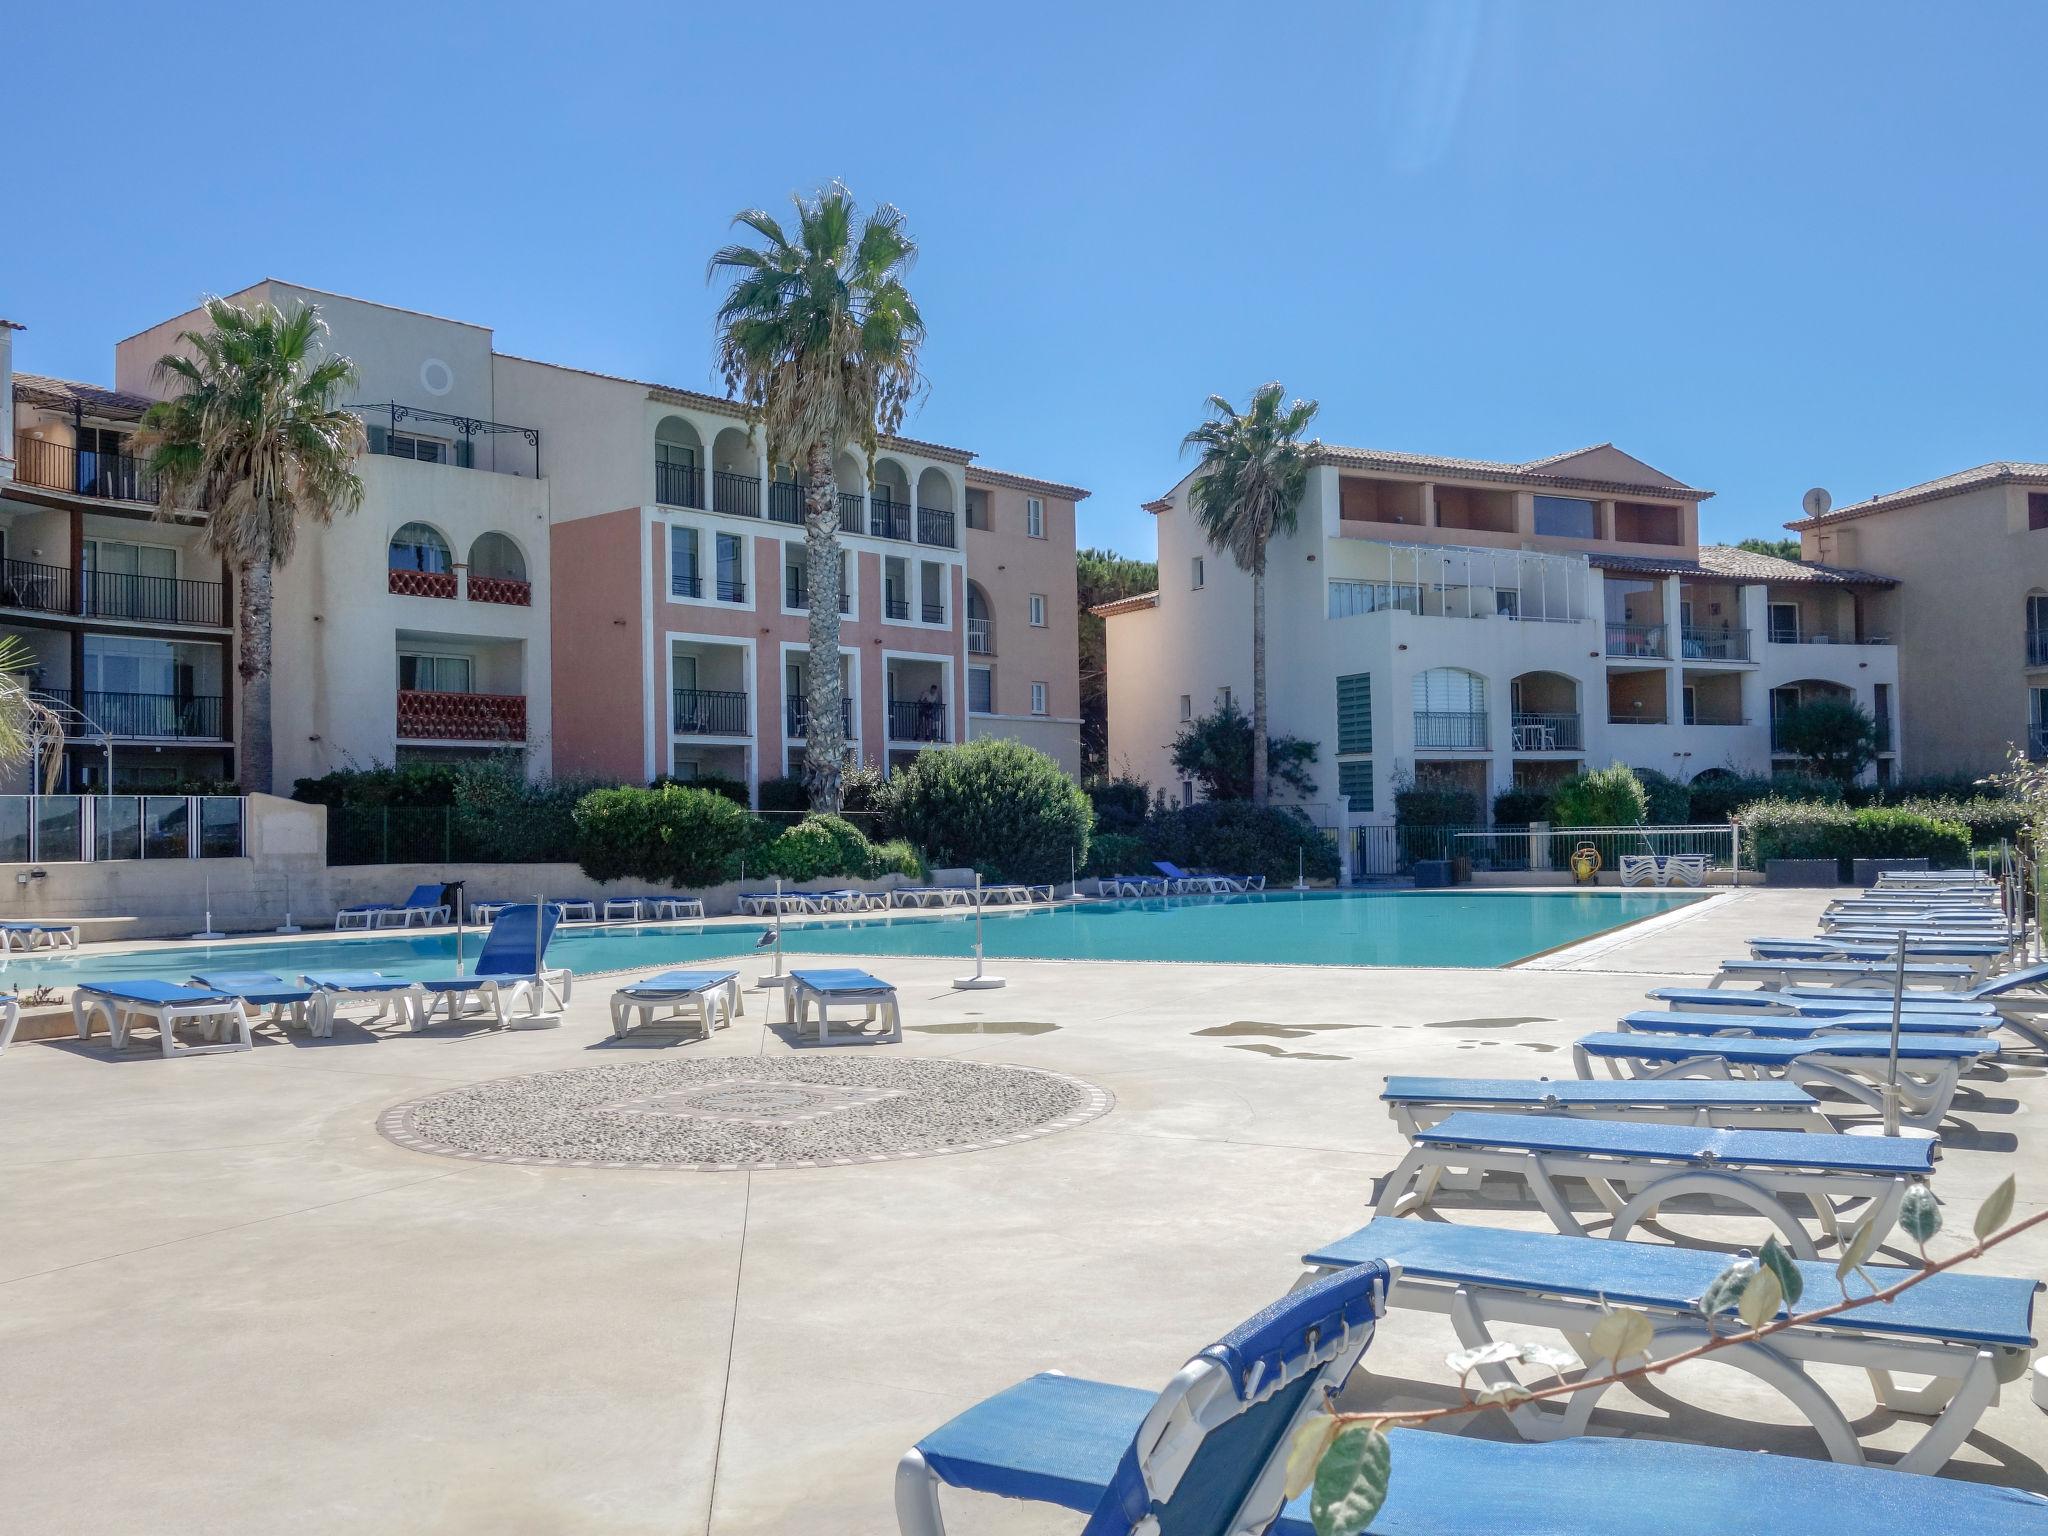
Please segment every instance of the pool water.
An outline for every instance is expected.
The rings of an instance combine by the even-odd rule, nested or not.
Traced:
[[[1279,892],[1248,896],[1163,898],[987,913],[982,924],[987,958],[1368,966],[1497,967],[1698,901],[1700,896],[1663,892]],[[293,976],[309,970],[374,969],[405,977],[445,976],[456,971],[457,936],[414,931],[312,941],[280,938],[197,943],[134,953],[15,957],[0,967],[0,981],[18,987],[146,977],[178,978],[199,970],[258,970]],[[612,924],[558,928],[547,959],[580,974],[650,970],[747,955],[764,925]],[[975,928],[972,916],[877,915],[840,921],[784,921],[783,946],[786,955],[893,955],[972,958]],[[482,941],[474,931],[462,937],[461,955],[472,962]]]

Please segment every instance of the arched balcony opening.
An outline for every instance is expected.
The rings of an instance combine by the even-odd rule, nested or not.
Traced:
[[[721,429],[713,440],[710,497],[713,510],[730,515],[761,517],[763,499],[758,454],[755,442],[744,429],[735,426]]]
[[[1577,752],[1583,750],[1583,728],[1578,681],[1565,674],[1540,670],[1523,673],[1511,680],[1511,728],[1515,752]]]
[[[705,507],[704,462],[702,439],[696,427],[684,417],[669,415],[657,424],[655,436],[655,498],[658,504],[699,509]]]
[[[479,536],[470,547],[467,577],[467,595],[471,601],[530,607],[532,599],[527,564],[523,551],[511,537],[501,532],[489,531]]]
[[[1415,748],[1419,751],[1489,751],[1485,678],[1464,668],[1432,668],[1415,676],[1413,687]]]
[[[453,599],[458,595],[458,583],[450,543],[437,529],[423,522],[407,522],[394,533],[388,547],[388,589],[392,594]]]

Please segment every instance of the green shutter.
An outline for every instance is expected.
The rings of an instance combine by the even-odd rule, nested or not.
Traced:
[[[1371,683],[1369,674],[1339,676],[1336,680],[1337,704],[1337,753],[1342,754],[1372,752]]]
[[[1340,794],[1348,797],[1350,809],[1353,813],[1370,813],[1374,808],[1374,789],[1371,759],[1355,759],[1338,763],[1338,788]]]

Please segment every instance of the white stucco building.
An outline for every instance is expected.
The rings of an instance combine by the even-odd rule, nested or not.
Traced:
[[[1314,466],[1295,530],[1272,543],[1267,577],[1269,728],[1318,743],[1318,798],[1329,822],[1391,822],[1395,787],[1408,780],[1450,780],[1489,802],[1512,783],[1555,778],[1617,760],[1689,781],[1707,772],[1765,773],[1778,760],[1772,720],[1801,699],[1826,692],[1851,696],[1879,721],[1887,745],[1874,770],[1881,779],[1897,774],[1898,656],[1888,637],[1893,582],[1864,572],[1791,562],[1698,542],[1699,504],[1709,496],[1608,445],[1518,465],[1328,447]],[[1187,510],[1192,474],[1156,503],[1159,590],[1107,606],[1111,766],[1189,796],[1170,764],[1170,744],[1185,719],[1210,712],[1226,695],[1250,708],[1250,577],[1208,545]]]

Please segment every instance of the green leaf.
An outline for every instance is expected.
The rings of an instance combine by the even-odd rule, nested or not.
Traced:
[[[1293,1500],[1309,1487],[1314,1480],[1317,1464],[1337,1430],[1336,1421],[1329,1414],[1317,1413],[1305,1419],[1295,1432],[1286,1464],[1284,1478],[1285,1499]]]
[[[1341,1431],[1317,1464],[1311,1497],[1310,1512],[1316,1536],[1361,1536],[1376,1516],[1386,1496],[1390,1470],[1390,1448],[1386,1437],[1375,1428],[1354,1424]]]
[[[1931,1191],[1923,1184],[1915,1184],[1908,1189],[1901,1202],[1898,1224],[1916,1243],[1922,1246],[1941,1229],[1942,1219],[1939,1207]]]
[[[1735,1308],[1752,1276],[1758,1272],[1756,1262],[1745,1257],[1733,1262],[1707,1286],[1699,1302],[1699,1310],[1710,1320],[1721,1313]]]
[[[1804,1278],[1793,1257],[1776,1236],[1767,1238],[1759,1256],[1760,1263],[1777,1276],[1787,1310],[1796,1306],[1803,1292]]]
[[[1783,1297],[1782,1288],[1775,1271],[1766,1266],[1755,1270],[1741,1295],[1738,1310],[1741,1319],[1752,1329],[1759,1328],[1776,1316]]]
[[[1654,1326],[1647,1314],[1629,1307],[1609,1310],[1595,1326],[1590,1336],[1590,1348],[1596,1359],[1607,1359],[1618,1365],[1624,1360],[1646,1352],[1654,1337]]]
[[[1867,1262],[1876,1245],[1879,1235],[1875,1219],[1878,1213],[1873,1209],[1852,1231],[1837,1262],[1836,1275],[1838,1281],[1846,1281],[1847,1276]]]
[[[2009,1218],[2014,1207],[2016,1191],[2015,1175],[2008,1175],[1993,1191],[1980,1206],[1973,1223],[1974,1234],[1981,1241],[2003,1226]]]

